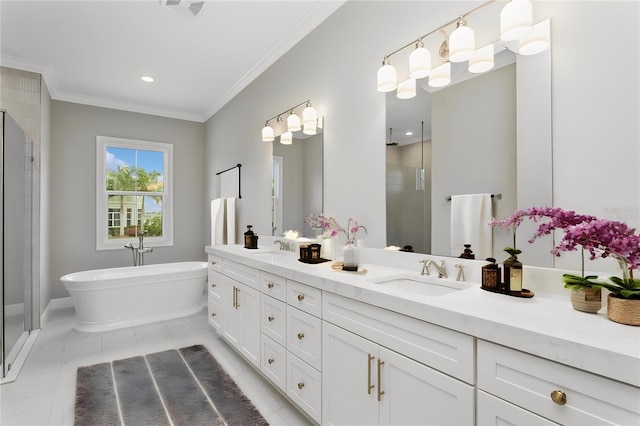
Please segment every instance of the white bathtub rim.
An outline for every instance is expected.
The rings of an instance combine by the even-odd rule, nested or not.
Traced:
[[[177,280],[175,274],[179,274],[180,279],[207,277],[207,262],[177,262],[168,264],[148,265],[137,267],[131,266],[82,271],[67,274],[61,277],[60,280],[68,291],[94,291],[141,285],[147,285],[151,283],[160,283]],[[200,268],[193,268],[181,270],[167,270],[166,273],[158,273],[157,269],[159,265],[173,266],[186,263],[191,264],[199,264]],[[116,269],[122,271],[122,274],[100,277],[100,273],[108,271],[112,271]],[[91,273],[97,277],[93,279],[86,278]],[[125,272],[136,272],[136,275],[126,275]]]
[[[77,331],[84,332],[103,332],[121,329],[148,324],[180,318],[195,315],[205,308],[200,300],[196,305],[178,310],[173,310],[135,317],[131,317],[122,319],[98,322],[86,322],[78,321],[74,327]]]

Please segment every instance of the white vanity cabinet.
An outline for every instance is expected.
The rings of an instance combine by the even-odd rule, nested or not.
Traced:
[[[531,424],[532,414],[561,424],[572,425],[603,424],[640,425],[640,389],[636,387],[496,344],[478,339],[478,424],[496,424],[494,419],[507,419],[516,424]],[[502,405],[488,398],[485,392],[503,401]],[[629,374],[639,374],[635,371]]]
[[[222,333],[223,319],[222,296],[223,287],[222,262],[222,258],[210,254],[208,257],[208,275],[207,279],[208,295],[208,321],[218,333]]]
[[[475,389],[473,385],[438,371],[425,363],[430,359],[448,358],[447,362],[435,362],[442,365],[451,364],[447,369],[466,378],[465,370],[471,373],[469,380],[473,383],[474,347],[473,337],[435,326],[382,309],[331,294],[325,294],[323,305],[323,425],[397,425],[401,424],[444,425],[474,424]],[[407,352],[413,353],[421,362],[411,359]]]
[[[223,337],[231,344],[255,366],[260,369],[261,336],[260,329],[260,293],[257,289],[259,285],[259,271],[241,264],[225,260],[223,264],[223,301],[222,305],[223,311]]]

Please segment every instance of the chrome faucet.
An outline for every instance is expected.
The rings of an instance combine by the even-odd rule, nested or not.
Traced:
[[[279,250],[292,251],[290,243],[281,241],[280,240],[276,240],[272,243],[275,244],[279,244]]]
[[[144,254],[153,252],[153,247],[144,248],[144,235],[148,233],[146,230],[138,234],[139,244],[138,248],[134,247],[132,243],[125,244],[124,247],[132,250],[133,256],[133,266],[140,266],[144,265]]]
[[[432,259],[425,259],[419,262],[423,264],[422,272],[421,270],[421,275],[430,275],[429,270],[429,266],[433,266],[438,274],[438,278],[447,278],[447,274],[445,266],[445,262],[446,261],[442,260],[439,266],[436,261]]]

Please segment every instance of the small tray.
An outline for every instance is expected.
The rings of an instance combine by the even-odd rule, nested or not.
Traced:
[[[344,264],[343,262],[336,262],[331,265],[331,268],[335,271],[348,273],[352,274],[363,275],[367,273],[369,271],[365,268],[360,268],[356,271],[352,271],[344,270],[342,268]]]
[[[535,293],[527,289],[523,288],[520,292],[516,291],[506,293],[498,290],[493,290],[489,288],[486,288],[481,286],[481,289],[491,292],[499,294],[502,294],[514,297],[525,298],[530,298],[534,297]]]
[[[320,258],[316,259],[303,259],[299,258],[298,261],[309,264],[317,264],[327,262],[331,260],[329,259]]]

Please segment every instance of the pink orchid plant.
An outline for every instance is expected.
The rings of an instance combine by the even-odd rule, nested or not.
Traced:
[[[349,218],[347,229],[341,227],[333,217],[329,217],[322,214],[315,215],[311,213],[305,220],[305,222],[315,229],[320,229],[326,237],[331,238],[336,237],[339,233],[343,233],[346,237],[348,243],[354,243],[356,235],[362,228],[367,234],[367,231],[365,227],[359,224],[355,218]]]
[[[611,277],[608,282],[598,280],[596,276],[579,277],[571,274],[564,274],[563,279],[566,288],[577,290],[584,287],[601,287],[606,288],[619,297],[626,298],[640,299],[640,281],[633,278],[632,271],[640,267],[640,234],[636,234],[634,229],[621,222],[603,219],[599,219],[594,216],[577,214],[573,211],[564,210],[560,208],[542,207],[535,207],[525,210],[518,210],[504,220],[493,219],[489,224],[507,229],[513,227],[514,231],[526,217],[536,222],[541,222],[533,236],[528,242],[532,243],[536,238],[549,234],[556,229],[564,230],[564,236],[551,252],[558,257],[562,251],[575,251],[579,245],[590,254],[590,259],[611,257],[617,260],[623,272],[623,278]]]

